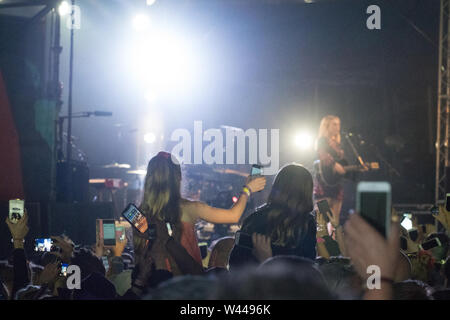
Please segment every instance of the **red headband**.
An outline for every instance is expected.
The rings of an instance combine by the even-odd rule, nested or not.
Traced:
[[[169,159],[170,155],[170,153],[164,152],[162,151],[158,153],[157,156],[158,157],[164,157],[165,159]]]

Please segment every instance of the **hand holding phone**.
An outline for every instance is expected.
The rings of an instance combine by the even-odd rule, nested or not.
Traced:
[[[23,218],[25,209],[24,206],[24,200],[19,199],[15,199],[13,200],[9,200],[9,219],[11,223],[16,224],[19,220]]]
[[[317,202],[317,206],[320,213],[324,218],[327,224],[330,220],[327,213],[329,213],[331,217],[332,216],[333,216],[327,200],[325,199],[324,199]]]
[[[356,211],[373,227],[386,238],[387,238],[390,232],[391,222],[391,185],[387,182],[359,182],[357,188]]]
[[[122,213],[122,215],[140,234],[148,239],[156,239],[156,226],[153,225],[149,226],[148,222],[145,216],[134,204],[130,203],[127,207]]]
[[[422,250],[430,250],[434,248],[442,245],[442,244],[439,239],[440,238],[434,238],[425,242],[418,246]]]
[[[61,265],[61,269],[60,276],[66,277],[67,275],[67,269],[69,265],[65,263],[62,263]]]
[[[251,175],[252,176],[262,175],[263,173],[262,166],[260,165],[254,164],[253,166],[252,164]]]
[[[50,238],[37,238],[39,239],[35,239],[35,244],[34,251],[39,252],[51,252],[52,250],[53,244],[53,240]]]
[[[115,220],[111,219],[97,219],[96,222],[96,247],[104,247],[115,246],[116,244],[116,229]]]
[[[237,231],[235,237],[235,243],[238,247],[239,246],[249,249],[253,249],[253,243],[251,235],[248,234],[241,231]]]
[[[23,243],[19,240],[24,240],[29,231],[29,228],[27,224],[28,220],[27,212],[25,208],[24,212],[23,217],[15,223],[12,223],[9,218],[7,220],[6,218],[6,223],[10,231],[12,238],[16,241],[17,241],[17,244],[21,245]],[[15,241],[14,245],[17,246]]]

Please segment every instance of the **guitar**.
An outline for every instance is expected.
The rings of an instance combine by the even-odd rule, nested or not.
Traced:
[[[318,176],[321,181],[326,185],[331,187],[336,186],[339,182],[344,176],[334,172],[333,167],[322,165],[319,159],[314,162],[314,169]],[[365,171],[362,165],[347,165],[343,161],[342,165],[346,172],[346,173],[351,172],[361,172]],[[379,170],[379,162],[369,162],[365,164],[369,170]]]

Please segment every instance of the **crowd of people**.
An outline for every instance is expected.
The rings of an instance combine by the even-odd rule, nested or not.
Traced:
[[[239,233],[239,241],[233,237],[224,237],[213,242],[205,258],[201,255],[194,227],[199,220],[220,224],[233,224],[239,222],[247,203],[253,194],[266,188],[265,176],[249,176],[236,203],[230,209],[216,208],[201,202],[182,198],[181,191],[181,167],[170,153],[161,152],[148,163],[143,200],[139,208],[156,231],[154,238],[146,238],[137,230],[133,230],[133,240],[116,239],[116,246],[106,246],[100,241],[91,246],[78,246],[65,236],[52,236],[54,250],[27,257],[24,250],[24,240],[29,230],[27,214],[15,224],[6,219],[14,249],[11,257],[0,265],[0,300],[131,300],[192,299],[197,300],[220,299],[236,300],[253,299],[260,300],[273,299],[339,299],[434,300],[449,299],[450,262],[448,256],[449,239],[446,233],[417,226],[421,233],[413,240],[400,225],[399,215],[393,210],[391,234],[386,238],[355,212],[344,222],[337,212],[325,218],[315,205],[313,196],[314,180],[310,172],[300,164],[288,164],[281,168],[275,178],[265,204],[243,220]],[[61,264],[79,266],[81,273],[81,288],[71,289],[66,285],[69,274],[62,273]],[[449,213],[442,206],[436,218],[448,231]],[[441,245],[430,250],[421,250],[420,243],[437,237]],[[375,281],[369,266],[378,266],[380,273]],[[406,239],[407,247],[402,247],[400,238]]]

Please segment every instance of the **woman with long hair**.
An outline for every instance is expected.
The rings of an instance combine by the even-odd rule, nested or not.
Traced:
[[[211,223],[230,224],[238,222],[245,209],[248,199],[252,193],[264,189],[266,181],[265,177],[258,177],[248,181],[241,195],[232,208],[228,209],[215,208],[198,201],[190,201],[181,197],[181,183],[182,177],[180,165],[174,156],[166,152],[160,152],[149,161],[144,186],[144,194],[140,209],[150,223],[158,226],[156,237],[151,250],[154,248],[154,261],[156,269],[168,270],[175,275],[181,274],[180,268],[173,259],[164,249],[158,250],[164,247],[168,230],[164,230],[161,226],[165,227],[168,222],[172,230],[172,237],[181,244],[196,262],[201,265],[202,261],[194,227],[196,222],[201,219]],[[139,257],[146,248],[148,242],[134,230],[134,246],[135,252]]]
[[[313,179],[311,173],[300,164],[289,164],[280,169],[275,178],[266,204],[261,207],[245,219],[240,232],[251,236],[256,233],[270,239],[270,246],[273,255],[295,255],[312,259],[316,259],[316,224],[313,212]],[[249,263],[258,263],[258,259],[253,254],[251,249],[236,244],[230,256],[230,267],[234,268]]]
[[[338,177],[343,177],[346,173],[345,169],[339,162],[344,160],[344,152],[341,147],[340,120],[337,116],[327,115],[321,120],[320,124],[318,137],[316,143],[316,150],[320,163],[321,173],[327,168],[334,175]],[[314,191],[314,197],[316,201],[324,199],[327,200],[333,215],[339,216],[342,207],[343,197],[343,187],[341,183],[333,183],[327,182],[323,175],[318,171],[315,176]]]

